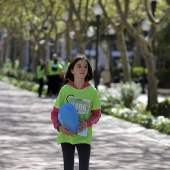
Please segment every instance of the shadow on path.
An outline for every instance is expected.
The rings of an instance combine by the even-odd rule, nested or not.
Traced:
[[[0,145],[1,149],[0,156],[0,169],[5,170],[16,170],[20,169],[27,170],[63,170],[62,155],[60,145],[57,145],[55,141],[58,132],[53,127],[50,118],[50,112],[53,106],[54,100],[52,99],[43,99],[37,98],[37,94],[0,82],[0,126],[1,124],[0,133]],[[164,135],[154,130],[148,130],[138,125],[105,115],[102,115],[102,117],[98,124],[93,126],[93,137],[91,158],[90,165],[91,170],[164,170],[169,170],[170,164],[170,138],[168,135]],[[75,166],[75,170],[78,170],[78,161],[76,153]]]

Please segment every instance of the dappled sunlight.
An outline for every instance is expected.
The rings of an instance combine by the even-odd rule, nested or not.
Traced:
[[[63,164],[61,148],[55,141],[58,132],[54,129],[50,119],[50,115],[55,99],[39,99],[36,94],[22,89],[16,88],[10,85],[0,82],[0,117],[1,121],[0,136],[1,149],[0,156],[1,169],[5,170],[14,169],[14,170],[21,169],[25,170],[40,169],[38,170],[47,169],[55,169],[59,170],[63,169]],[[91,157],[90,164],[91,170],[109,170],[113,169],[118,170],[128,170],[145,169],[150,170],[169,169],[170,165],[169,158],[170,160],[170,153],[169,149],[170,143],[170,136],[161,134],[155,130],[151,129],[146,129],[139,125],[135,124],[110,116],[101,114],[102,116],[98,124],[93,126],[93,137]],[[78,170],[78,159],[76,151],[75,160],[75,170]]]

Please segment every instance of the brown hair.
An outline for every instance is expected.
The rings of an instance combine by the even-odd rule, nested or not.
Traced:
[[[70,64],[67,71],[65,75],[65,84],[69,82],[70,81],[74,81],[74,76],[71,72],[71,70],[73,70],[76,63],[80,60],[86,60],[86,61],[88,65],[88,72],[85,78],[85,82],[86,81],[92,80],[93,77],[92,68],[90,64],[88,59],[87,58],[84,54],[78,54],[75,58],[71,60]]]

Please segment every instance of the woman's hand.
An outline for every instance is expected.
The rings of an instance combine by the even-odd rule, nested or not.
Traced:
[[[80,132],[84,130],[86,127],[87,129],[87,123],[84,121],[80,121],[78,127],[78,132]]]
[[[66,135],[73,135],[74,133],[72,131],[71,132],[67,126],[59,126],[59,132],[61,132]]]

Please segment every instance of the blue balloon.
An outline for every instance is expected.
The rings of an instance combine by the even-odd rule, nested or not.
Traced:
[[[58,117],[59,123],[62,125],[67,126],[70,128],[68,129],[76,133],[79,131],[77,129],[79,121],[78,114],[74,105],[70,103],[66,103],[62,105],[59,110]]]

